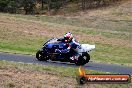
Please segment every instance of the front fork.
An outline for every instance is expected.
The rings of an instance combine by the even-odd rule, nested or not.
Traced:
[[[74,62],[78,61],[78,60],[81,55],[80,54],[77,54],[73,55],[71,58],[70,56],[70,60],[72,60]]]

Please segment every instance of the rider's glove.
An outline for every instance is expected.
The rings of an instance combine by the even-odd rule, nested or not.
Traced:
[[[57,49],[54,51],[57,53],[61,53],[61,50]]]

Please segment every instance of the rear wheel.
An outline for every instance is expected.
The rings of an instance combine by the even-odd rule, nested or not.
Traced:
[[[48,56],[47,58],[46,54],[42,53],[44,52],[39,50],[36,54],[36,58],[40,61],[47,61],[48,60]]]

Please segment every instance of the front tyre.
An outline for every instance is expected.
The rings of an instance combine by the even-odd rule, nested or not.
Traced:
[[[36,54],[36,56],[37,60],[42,61],[47,61],[48,59],[46,55],[47,54],[42,53],[44,52],[39,50]]]
[[[83,55],[82,53],[82,57],[84,61],[84,64],[88,63],[90,59],[90,55],[88,53],[84,53]]]
[[[90,58],[90,55],[87,53],[83,53],[82,56],[81,56],[77,59],[79,60],[74,63],[78,66],[83,65],[84,65],[89,62]]]

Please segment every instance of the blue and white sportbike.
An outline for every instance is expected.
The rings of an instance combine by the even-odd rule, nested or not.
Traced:
[[[79,66],[82,65],[84,65],[89,62],[90,58],[89,52],[96,47],[95,46],[95,45],[86,44],[72,43],[66,43],[62,40],[64,39],[58,38],[51,38],[53,39],[49,39],[46,43],[44,43],[42,48],[41,49],[37,51],[36,56],[36,58],[40,61],[45,61],[49,60],[54,61],[58,61],[67,62],[74,63]],[[72,48],[68,49],[66,48],[70,46],[70,47]]]

